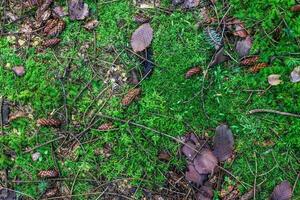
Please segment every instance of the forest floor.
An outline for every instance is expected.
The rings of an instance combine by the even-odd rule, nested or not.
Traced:
[[[217,125],[227,124],[234,135],[234,156],[224,164],[223,180],[219,188],[214,190],[214,199],[225,199],[227,194],[237,191],[239,196],[259,185],[261,189],[255,193],[255,199],[262,200],[268,198],[276,185],[287,179],[293,188],[293,199],[300,199],[300,118],[274,113],[248,113],[254,109],[268,109],[295,114],[300,113],[300,83],[290,82],[290,74],[300,63],[299,45],[300,27],[300,14],[289,10],[296,2],[289,0],[254,0],[246,4],[236,0],[218,1],[215,6],[206,5],[214,10],[210,15],[218,20],[209,25],[217,30],[224,17],[234,16],[243,22],[253,41],[250,55],[259,55],[261,61],[270,65],[253,74],[239,63],[239,57],[233,48],[237,39],[232,39],[224,46],[232,60],[208,68],[215,51],[204,28],[199,22],[204,18],[198,7],[187,10],[176,7],[168,0],[162,0],[158,7],[145,9],[128,0],[86,0],[90,10],[89,17],[83,20],[72,20],[67,16],[63,17],[66,27],[59,37],[61,41],[58,45],[48,48],[40,47],[45,36],[37,31],[29,35],[20,33],[20,28],[25,22],[34,18],[36,9],[17,10],[12,6],[16,1],[4,1],[0,5],[2,14],[9,11],[23,17],[15,21],[2,20],[0,36],[0,82],[1,110],[7,101],[11,110],[9,125],[1,124],[0,146],[0,163],[2,188],[8,188],[24,199],[41,199],[49,188],[59,188],[59,194],[48,199],[123,199],[195,199],[196,187],[185,180],[187,162],[180,150],[182,138],[189,131],[206,138],[214,137]],[[153,33],[151,62],[155,63],[153,72],[148,78],[141,78],[136,86],[128,83],[134,68],[140,78],[143,73],[140,55],[134,52],[130,44],[130,38],[139,25],[134,19],[136,15],[141,13],[149,18]],[[141,95],[128,106],[124,107],[121,103],[123,96],[134,87],[140,87]],[[54,118],[64,122],[60,127],[37,126],[37,119]],[[55,168],[60,176],[44,180],[39,172]],[[186,79],[184,74],[195,65],[203,69],[202,73]],[[83,27],[89,19],[96,19],[100,22],[95,29],[88,31]],[[281,84],[269,86],[268,75],[280,74]],[[25,74],[19,77],[11,70],[16,66],[24,66]],[[99,130],[103,123],[111,123],[112,128]],[[67,9],[66,0],[53,3]],[[280,38],[271,34],[280,26]],[[1,111],[2,120],[5,113]]]

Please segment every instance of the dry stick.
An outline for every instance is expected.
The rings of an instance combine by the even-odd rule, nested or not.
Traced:
[[[256,109],[249,111],[248,114],[263,113],[271,113],[281,115],[295,117],[300,118],[300,115],[292,113],[278,111],[269,109]]]
[[[38,148],[46,145],[61,139],[66,137],[63,135],[59,137],[51,140],[42,144],[38,145],[31,149],[24,151],[24,153],[28,153],[33,151],[34,150]]]
[[[98,114],[98,116],[112,120],[118,121],[120,122],[127,123],[131,125],[145,129],[159,134],[169,138],[181,144],[185,145],[193,150],[198,153],[200,153],[198,150],[189,145],[182,141],[177,138],[162,132],[156,130],[149,127],[145,126],[144,125],[133,122],[110,116],[102,114]],[[224,171],[238,181],[243,187],[248,188],[244,185],[246,185],[251,187],[251,185],[245,182],[241,181],[235,176],[230,172],[224,168],[218,165],[219,168]]]
[[[298,181],[300,177],[300,172],[299,172],[295,181],[294,185],[293,186],[292,193],[294,193],[294,191],[297,185]]]
[[[4,99],[3,101],[3,96],[1,96],[0,99],[0,120],[1,130],[1,134],[3,134],[3,118],[2,113],[3,105]]]

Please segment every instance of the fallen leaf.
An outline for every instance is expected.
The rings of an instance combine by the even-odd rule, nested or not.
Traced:
[[[55,14],[60,17],[63,17],[67,15],[67,14],[64,10],[64,8],[60,6],[56,6],[53,10],[54,14]]]
[[[293,6],[292,5],[291,10],[293,12],[299,12],[300,10],[300,4],[297,5]]]
[[[83,0],[70,0],[68,6],[70,18],[72,20],[82,20],[86,18],[89,14],[89,11],[88,4],[84,3]]]
[[[250,36],[247,36],[246,38],[237,42],[236,46],[236,50],[240,57],[244,57],[248,55],[250,52],[252,45],[252,40]]]
[[[292,196],[292,188],[289,182],[288,181],[284,181],[282,182],[274,188],[274,189],[271,195],[271,200],[291,200]]]
[[[216,157],[215,156],[210,150],[206,149],[199,154],[195,157],[194,162],[195,169],[197,170],[199,174],[211,174],[214,170],[217,165],[218,162]]]
[[[200,0],[185,0],[183,6],[183,8],[189,9],[192,8],[199,6],[200,2]]]
[[[161,151],[160,153],[159,151],[158,159],[162,161],[169,161],[171,157],[169,153],[165,151]]]
[[[182,146],[181,151],[187,158],[193,160],[191,159],[195,159],[194,158],[197,153],[194,149],[196,149],[196,145],[190,141],[187,141],[183,147]]]
[[[151,43],[153,36],[153,30],[150,25],[149,23],[144,23],[146,24],[143,24],[139,27],[135,31],[132,35],[131,40],[131,45],[133,49],[135,52],[139,52],[145,50]]]
[[[275,74],[270,75],[268,77],[268,81],[270,85],[274,86],[279,85],[282,81],[280,79],[281,75]]]
[[[197,194],[196,195],[196,200],[212,200],[214,195],[213,192],[212,188],[207,186],[202,186],[199,190]]]
[[[23,66],[16,66],[12,68],[13,72],[18,76],[20,77],[24,75],[25,74],[25,70]]]
[[[224,47],[223,47],[219,49],[215,54],[212,61],[210,62],[209,67],[211,67],[222,63],[230,59],[229,58],[229,57],[225,55],[224,54]]]
[[[296,67],[295,67],[291,73],[290,78],[291,82],[295,83],[300,82],[300,66]]]
[[[34,162],[38,160],[40,158],[41,154],[38,152],[34,152],[36,153],[31,154],[31,157]]]
[[[89,21],[84,25],[84,28],[90,31],[97,27],[99,23],[98,20],[94,19]]]
[[[204,182],[208,179],[208,175],[204,174],[199,174],[195,168],[193,164],[190,163],[188,166],[188,169],[185,174],[185,177],[187,181],[195,183],[198,186],[203,185]]]
[[[172,0],[172,4],[175,6],[182,4],[184,1],[185,0]]]
[[[233,135],[231,131],[228,127],[227,125],[221,125],[216,128],[216,135],[214,136],[213,143],[214,148],[213,152],[216,157],[217,157],[220,162],[225,161],[232,156],[233,152],[233,148],[234,142]]]

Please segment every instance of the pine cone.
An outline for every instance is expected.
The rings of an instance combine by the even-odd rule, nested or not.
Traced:
[[[39,177],[42,178],[55,178],[59,176],[59,174],[57,170],[43,170],[45,171],[40,171],[38,174]]]
[[[60,120],[54,119],[38,119],[37,122],[38,125],[43,126],[57,127],[61,126],[62,122]]]
[[[196,75],[202,72],[202,69],[199,67],[194,67],[190,69],[189,69],[186,74],[185,77],[186,78],[190,78],[194,75]]]
[[[255,73],[259,72],[260,70],[266,67],[268,67],[268,63],[259,63],[255,65],[250,68],[249,69],[250,72]]]
[[[51,47],[60,43],[61,40],[58,38],[52,38],[54,39],[49,39],[45,41],[44,40],[43,46],[46,48]]]
[[[46,24],[44,29],[44,33],[47,34],[58,24],[59,20],[57,19],[51,19],[49,20],[48,20]]]
[[[138,96],[141,92],[141,89],[140,88],[137,88],[130,90],[127,95],[126,94],[122,100],[122,104],[123,106],[127,106],[131,104],[134,99],[138,97]]]
[[[255,65],[258,60],[259,60],[259,56],[249,56],[251,57],[247,57],[243,59],[240,63],[242,65],[246,66]]]
[[[57,187],[53,187],[55,188],[51,188],[47,189],[43,195],[43,198],[49,198],[53,197],[57,195],[59,191]]]
[[[110,123],[105,123],[98,127],[98,130],[109,130],[113,128],[113,124],[109,122]]]
[[[64,30],[65,26],[65,22],[63,20],[59,20],[56,26],[49,31],[48,34],[50,36],[57,36]]]

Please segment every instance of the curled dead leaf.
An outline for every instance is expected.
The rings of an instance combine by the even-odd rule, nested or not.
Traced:
[[[64,9],[64,8],[60,6],[56,6],[53,10],[53,13],[58,16],[61,17],[63,17],[67,15],[67,14]]]
[[[190,141],[188,141],[188,143],[187,141],[183,147],[182,147],[181,151],[187,158],[192,160],[195,156],[198,153],[193,149],[196,149],[196,145]]]
[[[270,85],[274,86],[278,85],[283,81],[281,80],[280,79],[281,75],[275,74],[270,75],[268,77],[268,81]]]
[[[153,30],[150,25],[149,23],[145,23],[138,27],[138,29],[136,29],[132,35],[131,40],[131,45],[133,49],[135,52],[139,52],[144,50],[149,46],[150,46],[153,36]]]
[[[222,63],[230,59],[229,57],[224,54],[224,47],[223,47],[218,50],[216,52],[212,60],[209,65],[211,67]]]

